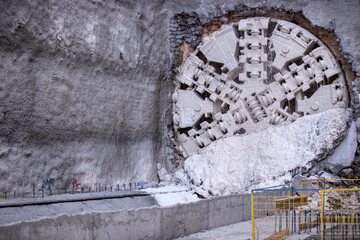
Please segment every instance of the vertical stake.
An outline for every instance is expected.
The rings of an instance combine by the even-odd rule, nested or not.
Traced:
[[[255,227],[254,223],[255,221],[254,216],[255,218],[254,213],[254,200],[253,191],[251,194],[251,208],[252,224],[252,240],[255,240]]]

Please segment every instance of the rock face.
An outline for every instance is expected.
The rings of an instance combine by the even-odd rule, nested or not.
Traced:
[[[309,169],[317,162],[322,160],[331,153],[345,135],[350,118],[344,109],[334,109],[316,115],[303,117],[290,124],[284,124],[277,127],[271,127],[260,132],[251,134],[244,136],[235,136],[219,140],[211,144],[197,154],[190,157],[185,161],[184,167],[195,186],[214,195],[222,195],[243,192],[255,187],[276,185],[291,177],[288,173],[294,169],[305,168]]]
[[[324,170],[336,175],[339,175],[344,177],[349,176],[352,171],[350,168],[352,165],[355,155],[357,144],[357,138],[355,124],[353,121],[346,134],[345,137],[339,145],[330,156],[326,157],[328,158],[314,166],[314,168],[311,172],[311,174],[317,174]]]
[[[162,97],[168,95],[160,91],[169,69],[167,63],[167,23],[159,18],[167,18],[167,12],[162,9],[162,3],[119,2],[87,1],[82,2],[66,1],[52,1],[45,3],[34,1],[4,1],[0,7],[0,123],[0,191],[6,191],[23,186],[30,191],[33,185],[40,188],[42,180],[55,177],[55,187],[68,187],[74,177],[84,185],[93,186],[99,183],[103,186],[120,184],[142,180],[146,181],[157,180],[156,162],[162,162],[161,152],[161,142],[163,119],[161,107]]]
[[[0,5],[0,191],[10,191],[24,186],[24,190],[32,189],[32,185],[41,188],[42,181],[48,178],[55,178],[54,187],[69,187],[73,178],[87,186],[119,184],[140,180],[149,181],[157,178],[156,163],[160,162],[170,172],[174,167],[171,162],[173,145],[170,140],[172,125],[171,95],[173,91],[172,83],[169,79],[171,54],[185,40],[196,46],[202,33],[197,20],[202,27],[232,11],[244,12],[251,8],[254,12],[258,8],[295,12],[301,11],[314,25],[334,29],[340,41],[343,53],[353,64],[353,69],[360,71],[359,24],[359,1],[328,1],[326,5],[323,0],[287,1],[239,1],[235,0],[219,1],[184,0],[180,1],[100,0],[78,1],[55,1],[15,0],[3,1]],[[170,19],[180,13],[189,14],[194,17],[170,35]],[[176,43],[171,46],[170,38],[176,39]],[[181,36],[187,31],[186,39]],[[186,24],[193,24],[189,29]],[[226,17],[221,19],[226,22]]]

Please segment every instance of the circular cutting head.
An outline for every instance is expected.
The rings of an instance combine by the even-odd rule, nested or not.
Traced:
[[[236,134],[248,133],[285,122],[295,121],[298,117],[322,112],[334,108],[345,108],[348,104],[348,98],[344,75],[337,61],[327,47],[313,35],[299,26],[286,21],[268,18],[246,18],[230,25],[225,25],[219,30],[207,37],[202,42],[186,61],[176,79],[177,86],[173,95],[173,117],[178,147],[184,157],[188,157],[218,139]]]

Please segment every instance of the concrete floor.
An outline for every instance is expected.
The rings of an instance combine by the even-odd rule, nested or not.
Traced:
[[[204,231],[175,239],[176,240],[215,240],[219,239],[226,240],[250,240],[252,232],[252,224],[251,220],[246,221],[225,226],[217,228],[212,229],[207,231]],[[319,236],[315,236],[311,234],[304,233],[300,235],[295,234],[286,238],[286,240],[293,240],[314,239],[319,239]],[[312,231],[314,234],[317,228],[313,228]]]
[[[247,221],[246,221],[221,227],[212,229],[207,231],[205,231],[190,235],[178,238],[176,239],[179,240],[214,240],[218,239],[227,240],[250,240],[251,238],[251,220]]]

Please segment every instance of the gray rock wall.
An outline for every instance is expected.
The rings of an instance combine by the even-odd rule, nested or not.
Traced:
[[[160,162],[171,171],[176,167],[173,158],[173,144],[170,138],[172,133],[170,96],[172,89],[170,63],[174,56],[170,54],[176,46],[170,46],[169,24],[171,18],[180,13],[191,14],[202,25],[208,24],[214,19],[235,10],[241,13],[259,8],[293,12],[300,11],[315,25],[334,30],[340,44],[342,53],[352,65],[353,70],[360,74],[360,51],[358,47],[360,36],[360,5],[357,0],[347,1],[288,1],[284,0],[270,1],[203,1],[199,0],[165,1],[125,0],[59,1],[5,0],[0,7],[0,191],[9,191],[20,187],[41,186],[41,181],[50,177],[55,178],[56,187],[69,186],[73,178],[77,178],[84,185],[90,186],[99,183],[108,185],[140,180],[150,181],[157,179],[155,163]],[[349,89],[360,86],[359,77]],[[191,34],[200,36],[198,27]],[[358,106],[357,96],[354,107]]]
[[[155,163],[162,160],[159,153],[161,133],[160,122],[162,115],[160,108],[160,89],[168,71],[167,24],[168,13],[163,8],[161,2],[148,3],[125,1],[49,1],[45,2],[33,1],[4,1],[0,7],[0,108],[1,112],[0,135],[0,186],[4,191],[16,187],[35,184],[40,187],[42,180],[53,177],[58,188],[70,184],[73,178],[77,178],[82,183],[90,186],[97,183],[113,184],[144,180],[145,181],[157,180]]]

